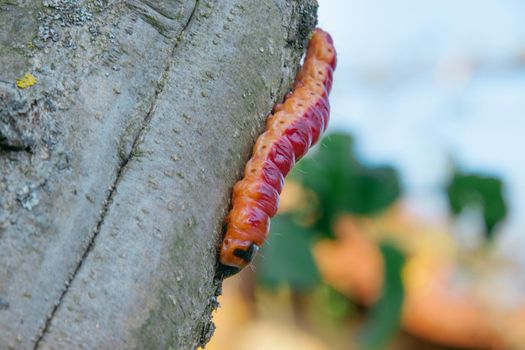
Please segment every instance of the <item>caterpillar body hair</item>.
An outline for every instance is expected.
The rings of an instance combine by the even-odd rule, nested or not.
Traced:
[[[333,74],[336,64],[336,54],[331,36],[321,29],[317,28],[310,39],[303,65],[297,75],[292,91],[287,94],[283,102],[276,105],[267,120],[265,132],[259,136],[253,148],[253,155],[246,165],[243,178],[234,185],[232,197],[232,208],[226,219],[226,232],[220,250],[218,273],[224,278],[238,272],[250,263],[268,234],[270,218],[276,214],[279,203],[279,196],[284,182],[284,178],[295,164],[319,138],[326,128],[329,120],[329,104],[328,97],[332,84]]]

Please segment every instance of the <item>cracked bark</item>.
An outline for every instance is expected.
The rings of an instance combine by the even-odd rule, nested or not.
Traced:
[[[85,348],[157,348],[192,349],[206,342],[211,333],[210,312],[216,305],[216,294],[221,284],[213,278],[222,222],[228,208],[230,191],[273,104],[283,96],[292,82],[308,34],[315,22],[315,0],[150,1],[146,0],[24,1],[0,1],[0,186],[0,348],[26,349]],[[15,81],[27,72],[38,78],[37,84],[25,90],[16,89]]]

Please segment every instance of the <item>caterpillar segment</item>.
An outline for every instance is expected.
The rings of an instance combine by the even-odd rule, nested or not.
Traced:
[[[279,197],[285,177],[295,164],[319,138],[326,129],[329,118],[329,104],[328,97],[332,84],[333,74],[336,64],[336,53],[330,35],[317,27],[309,42],[303,66],[298,73],[292,91],[286,95],[283,103],[276,105],[267,120],[265,132],[259,136],[253,148],[252,157],[245,166],[244,177],[234,185],[232,200],[232,208],[226,219],[226,232],[221,246],[219,260],[219,275],[226,277],[235,274],[250,263],[265,240],[269,230],[270,218],[276,214],[279,204]]]

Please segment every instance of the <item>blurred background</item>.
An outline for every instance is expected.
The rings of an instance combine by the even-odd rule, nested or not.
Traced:
[[[287,180],[278,217],[272,220],[271,233],[252,268],[225,281],[221,305],[214,317],[217,329],[208,349],[525,349],[525,186],[525,34],[525,2],[518,0],[451,0],[429,1],[403,0],[319,0],[319,26],[331,33],[338,51],[338,62],[331,99],[331,123],[327,135],[296,167]]]

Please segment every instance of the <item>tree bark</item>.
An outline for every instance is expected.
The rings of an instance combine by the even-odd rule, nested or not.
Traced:
[[[96,349],[136,348],[193,349],[206,343],[213,330],[209,315],[216,305],[221,282],[214,279],[218,245],[233,183],[238,179],[268,113],[290,87],[315,18],[315,0],[216,0],[47,0],[43,1],[3,0],[0,7],[0,349]],[[21,90],[14,83],[28,72],[37,78],[36,84]]]

